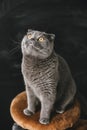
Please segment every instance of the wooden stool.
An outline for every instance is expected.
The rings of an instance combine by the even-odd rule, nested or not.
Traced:
[[[52,117],[51,122],[47,125],[43,125],[39,123],[40,112],[39,111],[34,114],[35,115],[29,116],[24,115],[23,110],[23,109],[27,107],[27,101],[26,94],[27,93],[23,92],[19,94],[13,99],[13,100],[10,107],[10,112],[13,119],[18,125],[25,129],[32,130],[64,130],[71,127],[78,121],[80,114],[80,106],[77,100],[76,99],[72,107],[67,110],[62,114],[56,114]]]
[[[87,130],[87,120],[81,119],[79,119],[77,123],[70,129],[68,130]]]

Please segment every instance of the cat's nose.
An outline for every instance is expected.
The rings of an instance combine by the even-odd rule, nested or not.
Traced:
[[[33,40],[29,40],[31,41],[26,41],[25,45],[26,47],[31,46],[35,43],[34,42]]]
[[[31,41],[35,41],[35,39],[33,38],[31,38]]]
[[[28,43],[34,45],[36,41],[35,40],[34,38],[31,38],[30,43]]]

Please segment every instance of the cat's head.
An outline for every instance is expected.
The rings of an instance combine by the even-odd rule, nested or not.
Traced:
[[[22,49],[22,53],[25,55],[29,55],[37,57],[41,59],[44,59],[50,56],[53,51],[54,46],[54,42],[55,36],[54,34],[51,34],[43,32],[32,30],[28,30],[27,34],[25,35],[22,41],[21,45]]]

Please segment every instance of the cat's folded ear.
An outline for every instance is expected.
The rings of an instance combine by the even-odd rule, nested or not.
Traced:
[[[55,34],[48,34],[49,38],[52,40],[56,39],[55,38]]]
[[[55,37],[55,34],[49,34],[51,35],[51,39],[53,39],[54,41]]]

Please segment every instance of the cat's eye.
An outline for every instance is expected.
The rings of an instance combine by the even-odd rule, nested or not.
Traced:
[[[32,38],[32,34],[28,34],[27,36],[29,40],[30,39]]]
[[[43,36],[42,38],[41,36],[38,40],[41,42],[45,41],[44,40]]]

